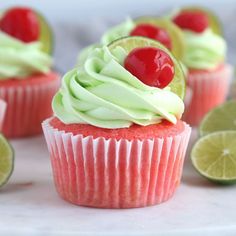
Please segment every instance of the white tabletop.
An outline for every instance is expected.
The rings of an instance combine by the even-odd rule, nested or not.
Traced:
[[[217,186],[204,179],[195,172],[188,157],[185,164],[183,180],[181,185],[174,197],[169,201],[163,204],[157,206],[139,209],[119,210],[108,210],[79,207],[68,203],[59,198],[54,188],[47,149],[43,137],[12,141],[16,154],[15,170],[10,182],[0,192],[0,235],[22,235],[26,236],[43,235],[51,236],[66,235],[89,235],[93,236],[120,235],[158,235],[165,236],[169,235],[190,236],[200,235],[227,236],[236,236],[236,203],[235,198],[236,190],[236,186]]]

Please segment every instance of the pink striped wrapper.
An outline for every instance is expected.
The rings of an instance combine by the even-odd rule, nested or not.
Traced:
[[[191,101],[186,107],[185,112],[183,118],[186,122],[193,126],[198,126],[205,114],[215,107],[221,104],[226,100],[229,90],[229,85],[231,81],[232,77],[233,70],[231,66],[226,64],[221,68],[215,71],[211,72],[202,72],[189,74],[187,82],[192,91],[192,96]]]
[[[125,139],[117,140],[113,138],[109,139],[104,139],[103,137],[95,138],[91,136],[74,135],[54,128],[50,125],[50,118],[42,123],[46,140],[50,154],[55,186],[60,196],[67,201],[78,205],[102,208],[128,208],[143,207],[162,203],[172,197],[181,180],[183,164],[187,146],[190,138],[191,129],[188,125],[184,123],[184,130],[181,134],[171,137],[129,141]]]
[[[60,81],[59,75],[55,73],[51,73],[50,76],[54,76],[56,78],[49,81],[45,81],[45,83],[37,83],[24,86],[18,86],[0,87],[0,97],[7,102],[7,106],[6,113],[3,126],[3,132],[6,137],[10,138],[14,138],[30,136],[35,135],[42,133],[42,129],[41,125],[42,121],[51,116],[52,114],[51,102],[53,97],[58,89],[59,89]]]
[[[2,131],[2,127],[5,115],[6,107],[7,106],[5,101],[0,99],[0,131]]]

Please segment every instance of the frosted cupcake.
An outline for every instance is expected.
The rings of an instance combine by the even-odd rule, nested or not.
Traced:
[[[170,54],[168,50],[157,42],[140,37],[128,37],[116,41],[109,45],[94,49],[85,61],[83,65],[69,72],[64,76],[61,88],[54,98],[52,104],[55,116],[43,122],[43,129],[50,154],[55,186],[60,196],[67,201],[78,205],[105,208],[127,208],[142,207],[161,203],[172,197],[180,183],[184,158],[190,134],[190,127],[180,119],[184,109],[183,97],[185,80],[181,69],[175,58]]]
[[[190,8],[188,9],[184,9],[178,12],[172,17],[173,21],[181,28],[182,28],[185,36],[186,48],[185,54],[182,60],[185,65],[188,69],[188,76],[187,83],[192,91],[192,98],[190,104],[187,106],[184,118],[189,124],[197,126],[205,114],[214,107],[224,102],[228,94],[228,90],[232,73],[232,69],[230,65],[226,63],[226,52],[227,46],[225,40],[220,33],[219,27],[217,24],[217,19],[210,12],[197,8]]]
[[[52,115],[51,101],[59,86],[60,81],[58,75],[50,69],[52,65],[52,58],[47,54],[50,50],[49,43],[50,30],[41,16],[29,8],[12,8],[6,11],[1,15],[0,22],[0,97],[7,102],[7,106],[6,115],[3,127],[3,133],[8,137],[14,138],[39,134],[42,132],[41,123],[44,119]]]

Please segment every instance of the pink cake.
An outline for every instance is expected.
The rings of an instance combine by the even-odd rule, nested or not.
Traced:
[[[75,204],[103,208],[127,208],[142,207],[161,203],[169,199],[174,193],[179,185],[181,178],[184,158],[190,134],[190,127],[180,120],[174,125],[166,121],[161,124],[145,126],[134,125],[129,128],[115,129],[105,129],[83,124],[70,125],[66,125],[56,118],[52,118],[43,122],[43,127],[48,146],[50,152],[55,184],[58,192],[62,198]]]

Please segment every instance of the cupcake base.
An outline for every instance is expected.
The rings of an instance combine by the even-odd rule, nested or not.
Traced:
[[[3,126],[3,132],[6,137],[11,138],[23,137],[35,135],[42,133],[41,122],[52,115],[51,102],[54,95],[58,89],[60,84],[60,80],[58,74],[52,72],[45,74],[35,75],[25,79],[20,80],[18,79],[12,79],[4,81],[0,81],[0,97],[7,102],[7,107],[6,114]]]
[[[230,82],[232,77],[232,73],[233,69],[230,65],[222,65],[212,71],[190,71],[187,82],[189,87],[192,91],[192,96],[191,101],[187,104],[183,118],[186,122],[193,126],[198,126],[201,121],[205,115],[212,109],[217,106],[223,103],[226,99],[228,94]]]
[[[163,129],[163,137],[153,136],[153,138],[147,138],[152,130],[152,126],[144,128],[143,133],[141,129],[133,131],[140,138],[118,138],[120,134],[115,138],[110,132],[111,138],[100,136],[101,132],[98,133],[91,130],[95,135],[89,135],[75,134],[74,129],[66,131],[61,130],[52,123],[55,118],[46,120],[43,124],[43,129],[50,154],[55,186],[60,196],[67,201],[77,205],[101,208],[130,208],[143,207],[162,203],[172,197],[181,180],[183,164],[187,146],[191,132],[191,128],[183,122],[179,121],[178,126],[170,125],[169,130]],[[91,126],[87,125],[83,125],[88,130],[84,132],[89,133]],[[106,133],[103,128],[99,130]],[[128,129],[132,133],[132,127]],[[124,129],[119,129],[122,133]]]

